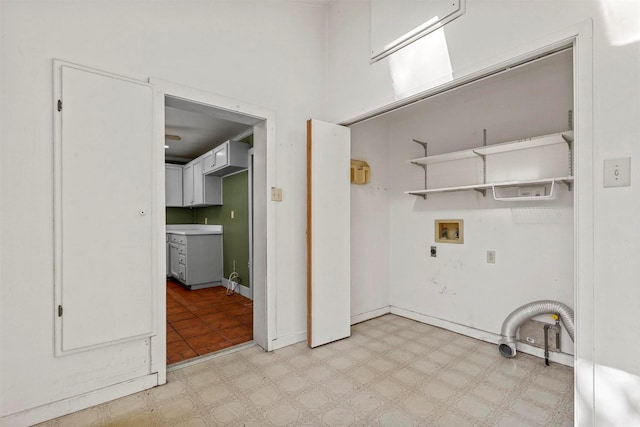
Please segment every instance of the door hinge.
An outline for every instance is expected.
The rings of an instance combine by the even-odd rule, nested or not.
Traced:
[[[57,102],[57,110],[60,112],[62,109],[62,102],[63,101],[59,100]]]
[[[63,308],[60,304],[58,307],[58,317],[61,317],[63,313]]]

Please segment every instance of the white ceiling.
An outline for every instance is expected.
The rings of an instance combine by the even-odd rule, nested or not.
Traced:
[[[254,125],[261,120],[205,105],[174,98],[166,97],[165,104],[165,134],[178,136],[182,139],[178,141],[165,139],[165,145],[169,146],[165,151],[165,160],[188,162],[227,140],[249,135]]]

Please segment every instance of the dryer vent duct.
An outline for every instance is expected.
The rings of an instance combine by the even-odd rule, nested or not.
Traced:
[[[522,306],[513,311],[504,321],[501,330],[502,337],[499,342],[499,350],[501,355],[505,357],[511,358],[516,356],[516,333],[523,322],[535,316],[545,314],[558,314],[572,340],[574,340],[574,311],[566,305],[560,302],[549,300],[542,300],[529,303]]]

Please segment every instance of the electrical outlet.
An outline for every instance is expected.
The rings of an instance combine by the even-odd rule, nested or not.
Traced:
[[[282,201],[282,189],[277,187],[272,187],[271,190],[271,197],[272,201]]]
[[[608,159],[604,160],[604,187],[611,187],[630,186],[630,158]]]
[[[204,222],[205,225],[209,224],[208,223],[208,219],[209,218],[205,217]]]
[[[433,257],[437,257],[437,251],[436,246],[431,246],[430,249],[430,256]]]
[[[487,259],[487,263],[494,264],[495,264],[495,251],[491,250],[488,250],[486,254]]]
[[[234,211],[232,210],[231,209],[230,214],[231,219],[234,219],[235,215],[234,216]]]

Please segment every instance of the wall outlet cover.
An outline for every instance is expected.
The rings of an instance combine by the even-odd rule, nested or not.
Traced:
[[[271,190],[271,197],[272,201],[282,201],[282,189],[277,187],[272,187]]]

